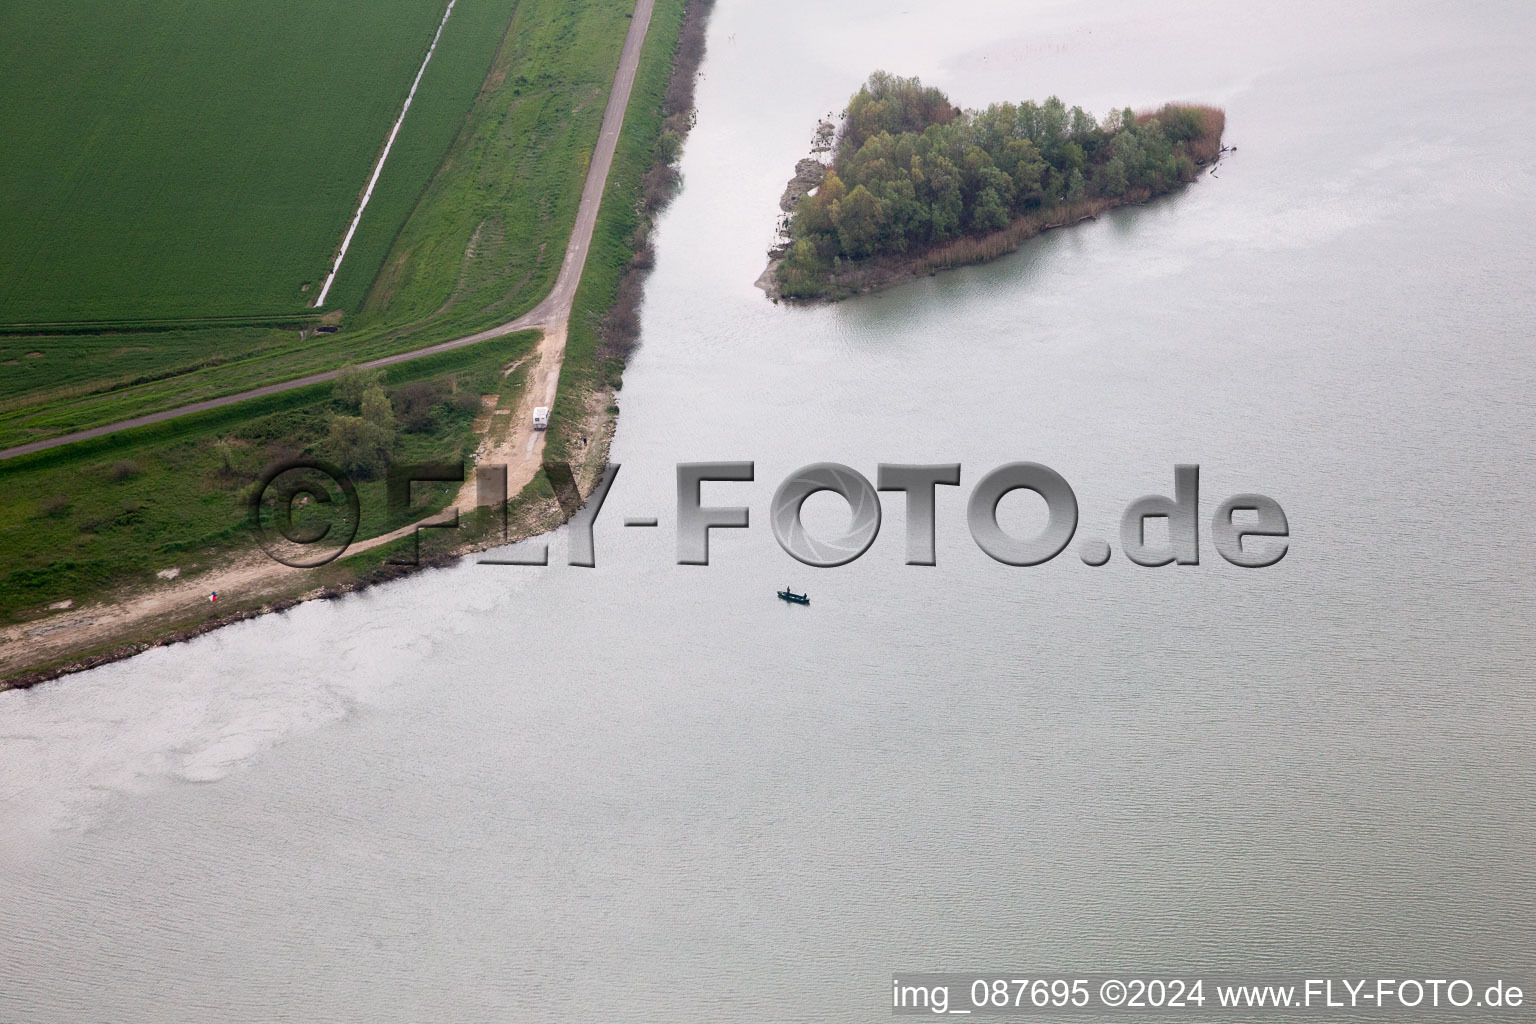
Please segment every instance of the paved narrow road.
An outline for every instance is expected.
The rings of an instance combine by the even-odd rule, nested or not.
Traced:
[[[532,310],[510,322],[460,338],[362,363],[365,368],[384,367],[464,347],[523,330],[565,328],[590,247],[602,197],[610,172],[655,0],[637,0],[601,125],[600,136],[589,166],[577,215],[557,281],[548,295]],[[219,397],[0,450],[2,460],[214,409],[335,379],[341,370],[331,370]],[[558,379],[558,362],[548,370]],[[557,361],[563,357],[563,344],[555,355]]]

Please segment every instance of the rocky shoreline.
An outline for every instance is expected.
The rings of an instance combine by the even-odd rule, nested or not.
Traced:
[[[762,288],[775,303],[782,297],[779,292],[775,272],[789,245],[789,222],[801,200],[814,191],[822,183],[830,166],[826,156],[832,152],[837,127],[830,119],[821,119],[813,136],[810,154],[797,162],[794,173],[780,197],[779,207],[782,214],[777,223],[775,238],[769,249],[769,265],[755,283],[756,287]]]

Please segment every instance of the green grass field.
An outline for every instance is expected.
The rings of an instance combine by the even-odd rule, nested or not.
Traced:
[[[372,0],[368,4],[300,3],[295,0],[73,0],[11,0],[0,6],[0,244],[0,324],[137,321],[262,315],[297,311],[315,294],[447,4],[436,0]],[[393,239],[461,127],[505,31],[515,0],[458,0],[327,306],[345,306],[361,301]]]
[[[601,323],[614,302],[621,279],[632,258],[645,176],[656,157],[657,139],[664,125],[663,101],[687,3],[658,1],[598,218],[587,263],[573,305],[568,332],[565,363],[546,442],[546,459],[568,459],[573,449],[573,434],[589,395],[594,388],[621,386],[622,362],[601,356],[599,334]]]
[[[61,403],[80,396],[186,372],[232,359],[267,355],[292,343],[296,336],[293,332],[259,328],[218,331],[186,330],[106,334],[66,334],[38,337],[0,335],[0,423],[8,411]]]
[[[506,40],[480,69],[481,87],[463,113],[438,118],[456,133],[431,159],[446,156],[409,198],[384,188],[419,115],[428,113],[427,92],[450,37],[446,31],[332,295],[362,309],[346,318],[338,335],[302,337],[298,328],[216,327],[181,336],[164,332],[0,336],[0,364],[20,375],[13,386],[0,385],[0,447],[75,430],[439,341],[514,317],[537,303],[553,282],[576,211],[582,183],[633,6],[632,0],[523,0],[497,29]],[[658,4],[651,33],[664,51],[643,65],[664,77],[681,4]],[[408,200],[402,228],[388,236],[388,258],[369,257],[369,226],[389,223],[389,203]],[[460,0],[448,26],[469,11],[486,0]],[[192,358],[197,335],[204,339],[207,359]],[[143,349],[126,369],[123,349]]]

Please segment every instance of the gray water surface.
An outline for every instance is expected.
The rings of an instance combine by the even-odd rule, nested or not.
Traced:
[[[660,226],[640,349],[627,376],[614,459],[623,466],[597,528],[597,569],[569,568],[557,538],[549,569],[459,565],[338,601],[309,605],[0,700],[0,1021],[873,1021],[887,1018],[892,972],[973,968],[1347,974],[1489,970],[1536,985],[1536,530],[1536,360],[1531,353],[1536,87],[1528,67],[1536,10],[1522,4],[908,3],[721,0],[713,21],[682,193]],[[754,288],[784,182],[815,127],[875,67],[922,75],[965,105],[1059,94],[1096,112],[1181,98],[1225,105],[1235,155],[1179,196],[1038,239],[1010,258],[824,309],[773,307]],[[962,462],[963,487],[939,489],[938,566],[903,566],[904,510],[888,495],[880,540],[852,566],[812,571],[781,552],[768,529],[767,502],[789,471],[815,460],[844,462],[873,478],[878,462]],[[1205,536],[1201,565],[1142,570],[1119,554],[1119,511],[1142,493],[1171,493],[1175,462],[1200,463],[1204,519],[1226,495],[1259,490],[1283,504],[1294,532],[1286,560],[1259,572],[1227,566]],[[988,469],[1019,459],[1047,463],[1073,483],[1082,510],[1078,536],[1110,539],[1115,559],[1091,569],[1069,550],[1036,569],[1001,566],[975,548],[962,522],[969,489]],[[706,501],[752,507],[753,528],[714,534],[709,568],[674,565],[674,463],[755,459],[755,483],[708,485]],[[1015,494],[1001,516],[1022,533],[1043,515]],[[806,506],[813,528],[836,529],[839,506],[823,495]],[[811,591],[809,609],[774,600],[783,585]],[[637,515],[659,515],[660,530],[623,529]]]

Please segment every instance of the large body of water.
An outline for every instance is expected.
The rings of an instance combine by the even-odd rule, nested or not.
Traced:
[[[1521,4],[1047,4],[721,1],[712,25],[684,191],[661,225],[640,350],[628,375],[614,457],[623,467],[597,527],[597,569],[568,568],[558,539],[548,569],[461,566],[241,626],[0,700],[0,1021],[873,1021],[887,1018],[891,972],[954,968],[1370,973],[1492,970],[1536,984],[1536,392],[1531,281],[1536,280],[1536,83],[1528,67],[1536,10]],[[784,181],[822,117],[876,67],[924,76],[964,105],[1058,94],[1095,112],[1182,98],[1224,104],[1234,156],[1180,196],[1039,239],[1011,258],[825,309],[773,307],[754,288]],[[781,552],[768,527],[768,498],[789,470],[825,459],[874,475],[877,462],[962,462],[963,487],[940,489],[937,567],[904,566],[899,495],[871,552],[844,569],[808,570]],[[1170,491],[1175,462],[1200,463],[1204,519],[1227,494],[1259,490],[1282,502],[1295,535],[1287,559],[1267,571],[1229,567],[1204,536],[1201,565],[1142,570],[1119,556],[1118,511],[1140,494]],[[1114,540],[1115,559],[1091,569],[1071,549],[1047,566],[1009,569],[980,553],[963,526],[969,486],[997,464],[1042,461],[1072,481],[1082,509],[1079,536]],[[675,565],[673,465],[711,459],[756,459],[757,482],[707,486],[707,502],[752,506],[752,529],[714,533],[710,568]],[[811,591],[810,609],[774,600],[785,583]],[[1002,511],[1017,526],[1038,513],[1011,497]],[[629,515],[660,515],[661,530],[623,529]],[[824,525],[836,503],[813,499],[807,513]]]

